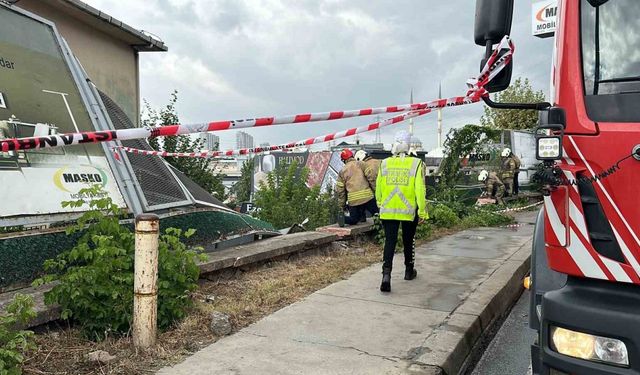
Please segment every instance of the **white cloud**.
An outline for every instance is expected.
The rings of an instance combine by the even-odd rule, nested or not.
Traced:
[[[141,55],[141,93],[155,108],[164,105],[172,89],[179,89],[178,109],[183,122],[196,122],[390,105],[408,102],[409,92],[413,87],[416,101],[434,99],[441,81],[444,97],[464,94],[466,80],[478,72],[483,49],[473,44],[473,18],[475,7],[467,0],[451,0],[446,2],[395,0],[198,0],[87,0],[90,4],[133,26],[159,35],[169,47],[168,53],[145,53]],[[517,2],[513,33],[517,45],[515,73],[531,78],[534,88],[547,92],[552,40],[538,40],[530,35],[530,4]],[[373,122],[370,117],[341,122],[286,126],[249,130],[259,142],[283,143]],[[444,112],[445,128],[478,121],[483,107],[477,104],[468,108],[452,108]],[[435,145],[435,115],[431,114],[416,122],[417,132],[427,146]],[[220,132],[223,147],[234,147],[234,132]],[[388,143],[396,127],[391,127],[381,132]]]

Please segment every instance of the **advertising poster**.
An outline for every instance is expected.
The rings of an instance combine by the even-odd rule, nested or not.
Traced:
[[[256,156],[254,160],[255,166],[254,171],[253,182],[254,194],[260,187],[260,182],[265,180],[269,172],[281,166],[287,166],[296,161],[300,172],[303,168],[309,168],[309,174],[306,182],[308,187],[320,185],[323,191],[329,189],[333,190],[338,177],[338,173],[344,165],[340,159],[340,152],[320,151],[322,152],[298,152],[294,153],[278,152],[274,152],[269,154]]]
[[[77,87],[59,47],[53,30],[47,25],[0,7],[0,138],[16,138],[95,130],[92,126],[88,112],[82,101]],[[96,143],[76,146],[47,149],[8,152],[0,153],[0,189],[4,201],[0,208],[0,217],[56,213],[82,210],[61,207],[61,202],[83,198],[79,193],[81,189],[97,184],[103,187],[104,196],[108,195],[119,205],[125,207],[124,202],[101,146]]]

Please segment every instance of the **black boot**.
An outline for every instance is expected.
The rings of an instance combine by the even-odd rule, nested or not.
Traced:
[[[417,272],[415,269],[413,264],[406,266],[404,280],[412,280],[416,278],[417,276]]]
[[[391,268],[383,268],[383,274],[382,281],[380,286],[380,290],[383,292],[390,292],[391,290]]]

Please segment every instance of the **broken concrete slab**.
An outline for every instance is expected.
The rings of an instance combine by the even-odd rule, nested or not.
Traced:
[[[330,234],[315,232],[304,232],[276,237],[220,251],[207,254],[208,259],[199,264],[202,276],[211,273],[231,268],[238,268],[246,266],[254,265],[280,257],[318,248],[329,244],[338,238],[337,236]]]
[[[1,294],[0,295],[0,312],[4,311],[6,307],[13,299],[16,294],[30,295],[34,301],[34,309],[36,313],[36,317],[28,323],[29,327],[32,327],[48,323],[59,318],[61,311],[60,307],[58,305],[50,306],[45,304],[44,299],[44,294],[52,289],[57,284],[53,283],[49,283],[38,287],[31,287],[18,290]]]
[[[318,228],[315,230],[318,232],[333,234],[337,236],[342,239],[354,239],[359,236],[365,236],[374,231],[375,227],[374,223],[372,219],[367,219],[366,222],[354,225],[346,225],[343,227],[341,227],[336,224],[331,225]]]

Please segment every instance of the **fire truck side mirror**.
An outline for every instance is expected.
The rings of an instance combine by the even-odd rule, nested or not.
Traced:
[[[476,45],[484,47],[495,44],[500,42],[504,36],[509,35],[511,30],[514,0],[476,0],[475,26],[474,31]]]
[[[486,48],[485,56],[481,63],[481,70],[486,62],[493,51],[493,45],[500,42],[504,36],[509,35],[511,30],[514,0],[477,0],[476,5],[475,24],[474,35],[475,43]],[[485,87],[489,93],[498,92],[506,89],[510,85],[512,74],[512,64],[510,63],[490,82]]]

